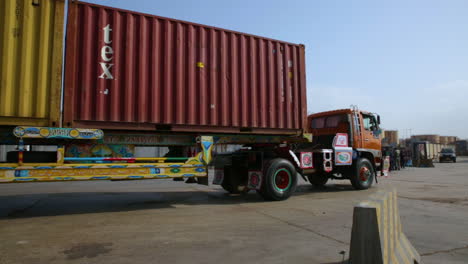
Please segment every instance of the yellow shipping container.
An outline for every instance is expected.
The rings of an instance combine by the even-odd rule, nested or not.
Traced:
[[[0,126],[13,125],[60,126],[60,118],[61,86],[62,76],[62,60],[64,25],[64,0],[0,0],[0,7]]]

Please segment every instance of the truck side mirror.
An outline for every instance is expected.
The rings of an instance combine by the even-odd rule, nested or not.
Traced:
[[[381,129],[377,129],[373,132],[374,134],[374,135],[378,137],[378,135],[379,137],[381,133],[382,135],[382,130]]]
[[[380,117],[381,116],[377,115],[377,122],[380,126],[381,122]]]

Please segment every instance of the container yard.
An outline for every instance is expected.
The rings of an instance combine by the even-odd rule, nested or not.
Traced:
[[[458,3],[391,3],[341,3],[300,0],[288,3],[253,1],[210,1],[0,0],[0,221],[0,264],[125,263],[312,263],[345,264],[407,263],[446,264],[465,263],[468,255],[467,196],[468,142],[450,134],[465,138],[467,82],[463,71],[453,67],[467,53],[462,37],[468,24],[456,28],[466,16]],[[442,102],[443,110],[428,107],[433,99]],[[360,109],[366,105],[376,109]]]

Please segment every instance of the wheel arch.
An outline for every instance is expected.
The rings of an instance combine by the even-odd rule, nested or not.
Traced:
[[[358,152],[358,159],[361,158],[367,158],[372,165],[375,173],[377,171],[377,167],[378,167],[375,161],[376,156],[372,152],[363,150],[359,151]],[[357,162],[357,158],[356,161],[354,162]]]

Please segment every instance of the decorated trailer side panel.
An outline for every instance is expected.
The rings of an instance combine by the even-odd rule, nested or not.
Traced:
[[[84,180],[127,180],[173,178],[206,178],[208,174],[207,165],[212,161],[213,137],[207,136],[202,136],[198,138],[199,151],[187,157],[148,157],[144,158],[126,157],[65,157],[66,150],[64,145],[59,145],[54,158],[48,162],[26,162],[25,157],[32,152],[25,151],[24,144],[24,139],[58,139],[63,141],[72,140],[76,142],[77,140],[94,141],[104,138],[103,131],[98,129],[79,129],[36,127],[15,127],[14,134],[18,139],[17,163],[0,163],[0,183],[23,182],[61,181]]]

